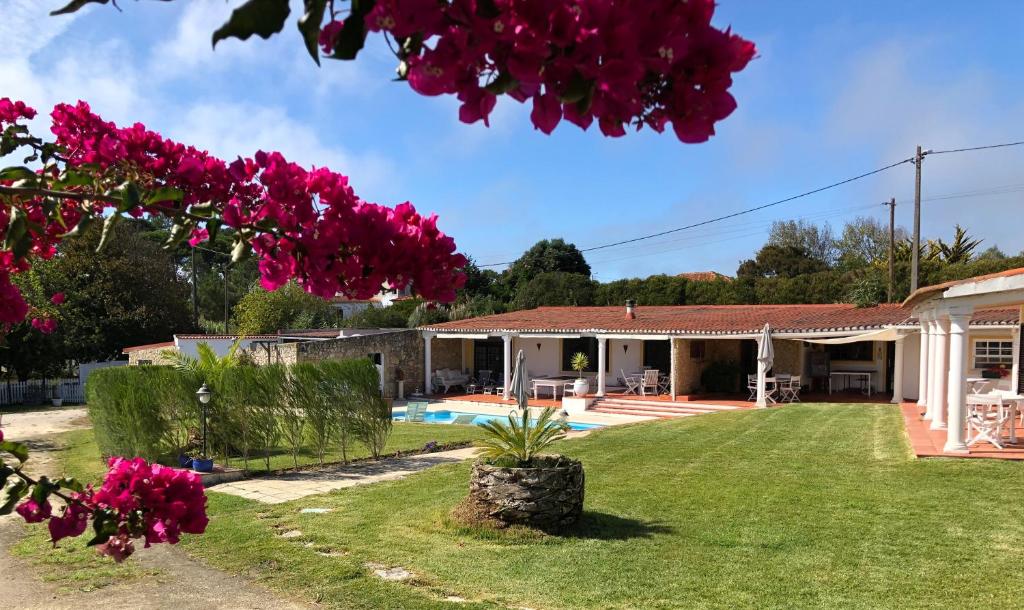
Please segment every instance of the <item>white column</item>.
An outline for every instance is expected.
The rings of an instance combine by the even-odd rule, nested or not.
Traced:
[[[675,401],[678,393],[677,388],[677,382],[676,378],[677,374],[677,339],[673,338],[670,338],[670,369],[669,373],[670,377],[670,392],[671,400]]]
[[[948,423],[947,440],[944,447],[944,452],[967,452],[965,441],[966,415],[964,378],[966,366],[966,337],[971,317],[971,311],[950,311],[949,320],[949,356],[948,389],[947,397],[948,403]]]
[[[598,360],[597,389],[596,394],[601,397],[605,396],[606,386],[607,338],[597,336],[598,348]]]
[[[1020,372],[1020,340],[1021,342],[1020,324],[1013,331],[1013,361],[1012,370],[1011,389],[1014,394],[1019,394],[1021,390],[1019,386]],[[1020,309],[1020,315],[1019,322],[1024,325],[1024,305]]]
[[[507,400],[510,396],[510,390],[512,374],[512,336],[508,335],[502,336],[503,342],[503,389],[503,398]]]
[[[949,354],[948,355],[950,322],[948,312],[941,312],[937,317],[936,325],[935,346],[935,371],[932,398],[934,405],[931,429],[942,429],[946,427],[947,389]]]
[[[891,402],[894,404],[900,404],[903,399],[903,378],[904,356],[904,346],[905,338],[899,336],[895,342],[894,351],[893,378],[893,396]]]
[[[432,339],[435,333],[429,332],[423,332],[424,344],[424,371],[425,375],[424,380],[424,394],[428,395],[432,394]]]
[[[922,406],[927,405],[928,379],[929,347],[929,343],[928,324],[926,314],[922,313],[919,316],[920,331],[919,352],[919,387],[917,405]]]
[[[936,332],[936,324],[933,313],[929,319],[928,325],[929,329],[929,355],[928,368],[927,391],[927,409],[925,419],[931,420],[935,417],[934,406],[936,402],[934,394],[935,384],[936,360],[936,354],[938,347],[938,340]]]

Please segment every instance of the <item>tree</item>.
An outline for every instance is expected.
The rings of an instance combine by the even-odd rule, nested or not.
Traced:
[[[415,92],[425,95],[455,94],[462,103],[458,118],[467,123],[482,121],[486,124],[500,94],[521,102],[533,101],[532,121],[536,128],[550,134],[563,118],[586,130],[595,119],[602,133],[614,137],[625,135],[627,126],[648,127],[660,133],[670,124],[681,142],[704,142],[715,133],[714,124],[732,114],[737,104],[729,92],[733,73],[743,70],[756,53],[754,44],[727,30],[718,30],[710,24],[716,5],[710,0],[632,0],[564,2],[405,2],[401,0],[351,1],[306,0],[297,26],[309,55],[319,64],[319,51],[331,59],[352,60],[360,53],[369,31],[383,34],[396,57],[398,80],[405,80]],[[255,34],[266,39],[283,29],[290,13],[289,0],[247,0],[212,35],[213,44],[231,36],[245,41]],[[110,0],[73,0],[53,14],[73,13],[89,3],[107,4]]]
[[[522,283],[530,280],[543,273],[558,272],[582,275],[589,278],[592,270],[583,255],[574,244],[568,243],[561,238],[540,240],[509,266],[503,275],[503,282],[515,293]]]
[[[793,278],[798,276],[827,270],[827,265],[820,260],[811,256],[802,248],[794,246],[777,246],[768,244],[761,248],[754,259],[745,261],[740,265],[737,271],[737,277],[774,277]]]
[[[307,293],[292,281],[277,290],[269,293],[258,284],[253,284],[250,289],[234,308],[234,319],[239,334],[247,335],[266,334],[289,328],[331,328],[339,326],[342,318],[340,314],[329,302]]]
[[[37,352],[30,370],[44,372],[68,360],[83,362],[117,359],[126,346],[166,341],[176,332],[192,329],[188,304],[188,286],[176,272],[173,257],[159,246],[143,236],[146,226],[142,222],[126,221],[114,226],[108,233],[108,244],[100,253],[96,252],[102,233],[100,226],[89,228],[81,238],[64,242],[53,259],[38,265],[38,273],[46,294],[63,293],[67,295],[59,310],[59,324],[53,337],[60,345],[47,355]],[[25,335],[10,333],[7,338],[10,352],[24,352],[28,346]],[[58,356],[57,362],[46,360]]]
[[[884,225],[875,219],[866,217],[859,217],[844,226],[842,237],[837,241],[836,245],[839,267],[848,270],[861,268],[874,263],[888,260],[889,238],[888,224]],[[898,226],[895,231],[895,240],[902,240],[906,238],[906,231]]]
[[[956,264],[965,263],[970,261],[976,248],[984,241],[980,239],[974,239],[966,233],[968,232],[958,224],[955,227],[954,241],[948,245],[940,239],[938,245],[943,261],[948,264]]]
[[[520,286],[512,305],[514,309],[529,309],[541,306],[582,306],[593,305],[597,286],[597,282],[582,274],[554,271],[540,274]]]
[[[803,220],[773,221],[766,244],[775,246],[800,248],[810,256],[829,266],[833,265],[838,257],[836,241],[833,235],[831,227],[826,221],[821,227]]]

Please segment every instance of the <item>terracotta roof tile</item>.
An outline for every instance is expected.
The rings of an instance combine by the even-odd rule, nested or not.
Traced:
[[[694,281],[708,281],[721,280],[732,281],[734,278],[712,271],[700,271],[696,272],[686,272],[677,274],[676,277]]]
[[[804,304],[797,305],[640,306],[635,309],[636,319],[626,319],[624,307],[544,307],[425,326],[420,328],[445,332],[589,332],[600,331],[616,333],[655,334],[693,334],[716,335],[757,333],[767,321],[775,332],[818,332],[871,330],[891,325],[916,323],[898,303],[860,309],[850,304]],[[999,309],[979,312],[975,319],[982,324],[1016,324],[1016,310]]]
[[[143,350],[174,347],[174,341],[169,342],[165,342],[125,347],[121,351],[125,354],[136,351]]]
[[[928,286],[920,287],[904,301],[903,306],[908,308],[918,304],[926,300],[951,287],[963,284],[982,281],[1004,277],[1011,277],[1024,274],[1024,267],[1020,268],[1016,268],[990,274],[946,282],[939,284]]]

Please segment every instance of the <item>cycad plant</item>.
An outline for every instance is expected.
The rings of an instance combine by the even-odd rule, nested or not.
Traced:
[[[576,352],[571,358],[570,362],[571,368],[577,372],[578,377],[582,378],[583,371],[584,371],[590,366],[589,359],[585,353],[581,352]]]
[[[530,467],[534,459],[546,448],[556,441],[562,439],[569,428],[567,423],[555,417],[555,410],[546,407],[535,421],[530,421],[529,409],[522,409],[521,417],[509,414],[507,423],[500,420],[492,420],[479,425],[484,429],[486,436],[479,442],[482,448],[481,457],[491,464],[508,467]]]

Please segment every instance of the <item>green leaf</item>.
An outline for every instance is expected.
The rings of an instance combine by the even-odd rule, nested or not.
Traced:
[[[595,86],[595,81],[586,79],[579,72],[575,71],[564,92],[559,98],[561,102],[577,104],[593,94],[593,90]]]
[[[95,217],[89,215],[85,216],[82,216],[77,225],[68,232],[63,235],[64,238],[75,238],[81,236],[95,220]]]
[[[367,34],[365,27],[364,17],[372,10],[375,0],[351,0],[351,13],[345,21],[335,45],[333,57],[337,59],[346,60],[355,59],[359,51],[363,48]]]
[[[20,479],[7,489],[4,502],[0,507],[0,515],[6,515],[11,513],[18,502],[28,492],[28,486],[25,481]]]
[[[20,464],[26,462],[29,458],[29,452],[28,447],[24,444],[6,440],[4,441],[0,441],[0,451],[6,452],[12,455],[19,460]]]
[[[160,187],[148,193],[145,199],[145,204],[150,205],[168,202],[180,202],[183,198],[183,191],[172,187]]]
[[[248,0],[243,4],[235,9],[227,22],[214,32],[212,39],[212,44],[214,48],[219,41],[231,37],[246,40],[255,34],[266,40],[272,35],[281,31],[290,12],[288,0]]]
[[[142,204],[141,198],[141,194],[137,186],[134,182],[128,182],[122,190],[121,195],[121,202],[117,207],[118,212],[126,212]]]
[[[212,216],[214,212],[213,202],[207,202],[200,204],[195,204],[188,209],[190,213],[204,218],[208,218]]]
[[[0,180],[22,180],[33,181],[37,180],[38,176],[35,172],[28,168],[23,166],[13,166],[0,169]]]
[[[96,249],[97,253],[101,251],[112,234],[113,228],[121,218],[120,213],[115,213],[106,218],[104,223],[99,244]]]
[[[249,253],[248,243],[243,240],[238,240],[234,245],[232,251],[232,257],[231,261],[233,264],[245,259]]]
[[[6,486],[6,483],[10,475],[14,473],[14,469],[0,461],[0,491]]]
[[[14,251],[16,257],[21,258],[25,253],[18,254],[19,250],[24,249],[24,243],[27,242],[31,247],[31,243],[27,234],[28,228],[26,215],[23,210],[15,206],[10,207],[9,221],[2,249]]]
[[[326,0],[305,0],[305,13],[298,21],[298,28],[302,36],[307,50],[315,62],[320,65],[319,53],[318,46],[319,36],[326,6]]]
[[[107,4],[110,0],[73,0],[62,8],[52,11],[49,15],[54,16],[73,13],[85,6],[92,3],[103,4]]]
[[[506,72],[501,72],[495,80],[487,84],[484,88],[489,92],[496,95],[500,95],[508,92],[518,87],[520,82]]]
[[[205,226],[208,231],[209,235],[209,240],[211,244],[215,241],[220,229],[222,225],[222,221],[218,219],[212,219],[206,222]]]
[[[69,489],[80,493],[84,491],[84,485],[76,479],[67,477],[64,477],[55,481],[55,485],[59,488]]]
[[[57,489],[57,486],[52,483],[46,476],[41,476],[36,484],[32,489],[31,496],[34,501],[41,506],[47,501],[50,494]]]
[[[95,535],[87,544],[87,546],[93,546],[104,543],[112,536],[116,534],[118,528],[117,521],[111,510],[101,510],[94,512],[93,526]]]

